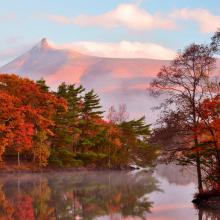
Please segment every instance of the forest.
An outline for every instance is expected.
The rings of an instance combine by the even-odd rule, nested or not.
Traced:
[[[120,105],[117,111],[113,105],[110,109],[106,119],[104,119],[99,97],[93,90],[87,91],[81,86],[60,84],[56,92],[51,91],[44,80],[42,79],[35,82],[29,79],[20,77],[13,74],[0,74],[0,158],[3,168],[9,166],[37,169],[45,167],[77,167],[100,168],[111,168],[120,169],[127,168],[131,165],[136,165],[143,166],[146,164],[153,165],[159,153],[159,147],[149,145],[150,130],[149,126],[145,121],[144,117],[134,120],[128,120],[125,104]]]

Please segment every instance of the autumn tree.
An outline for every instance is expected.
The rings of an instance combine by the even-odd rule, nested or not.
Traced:
[[[201,165],[201,155],[198,147],[199,143],[198,136],[198,129],[200,118],[197,110],[200,103],[210,95],[207,86],[211,75],[215,66],[215,61],[213,48],[208,45],[191,44],[183,51],[179,53],[175,59],[171,62],[169,66],[163,66],[158,74],[156,79],[151,83],[151,94],[157,97],[157,96],[164,95],[165,99],[159,109],[163,109],[162,115],[165,116],[163,122],[170,115],[169,113],[173,112],[183,116],[179,118],[178,124],[181,129],[176,131],[181,136],[183,146],[181,147],[182,153],[196,152],[195,157],[195,161],[197,169],[198,179],[198,188],[200,192],[203,191]]]
[[[5,100],[6,105],[1,105],[0,108],[1,115],[0,124],[0,129],[2,130],[0,134],[2,136],[1,143],[3,149],[6,147],[12,149],[17,152],[18,158],[18,165],[20,165],[20,153],[28,150],[33,147],[34,143],[34,136],[37,136],[39,131],[44,131],[48,135],[53,135],[51,129],[54,125],[53,119],[57,106],[66,107],[66,103],[65,100],[58,98],[52,93],[47,91],[33,81],[26,78],[22,78],[18,76],[14,75],[4,74],[0,74],[0,97]]]
[[[127,108],[126,104],[121,104],[118,106],[118,110],[116,110],[114,106],[111,106],[109,109],[109,111],[107,117],[108,120],[113,123],[119,124],[127,120],[128,120],[129,116],[128,111],[127,113]]]
[[[46,132],[42,130],[40,131],[38,131],[34,138],[35,144],[32,149],[32,152],[34,156],[34,162],[38,162],[37,163],[40,168],[43,167],[47,166],[48,162],[48,159],[50,155],[50,146],[48,136]]]
[[[109,130],[117,131],[110,135],[110,137],[117,137],[118,147],[111,147],[113,151],[111,154],[111,158],[112,162],[120,167],[126,166],[129,164],[143,166],[149,165],[147,166],[153,165],[155,160],[159,154],[159,148],[154,145],[149,145],[149,138],[151,134],[150,127],[145,121],[145,117],[137,118],[139,119],[128,120],[128,116],[127,109],[126,105],[120,104],[117,111],[113,105],[109,110],[107,117],[109,121],[109,125],[113,127]]]
[[[207,182],[211,183],[212,188],[220,190],[220,95],[217,95],[216,97],[209,99],[204,100],[199,107],[199,112],[201,119],[201,121],[199,127],[199,137],[201,145],[200,147],[201,151],[203,151],[205,156],[206,166],[206,178]]]
[[[19,101],[15,96],[10,95],[7,93],[2,91],[0,94],[1,109],[0,120],[0,161],[2,162],[3,159],[2,156],[4,154],[6,147],[10,146],[12,144],[12,140],[14,136],[13,130],[15,129],[16,125],[18,122],[19,117],[17,115],[18,111],[17,113],[16,105],[20,102]]]

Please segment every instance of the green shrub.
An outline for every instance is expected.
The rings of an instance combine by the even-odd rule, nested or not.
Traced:
[[[83,162],[81,160],[71,159],[73,160],[68,160],[70,161],[66,162],[65,166],[68,167],[78,167],[83,166]]]
[[[62,161],[55,158],[50,158],[49,160],[49,164],[53,165],[57,167],[63,167],[63,165]]]
[[[59,147],[61,148],[53,149],[52,148],[51,154],[49,159],[49,163],[56,166],[61,167],[78,167],[83,165],[83,162],[75,159],[75,154],[73,153],[69,150],[63,147]]]
[[[94,152],[90,151],[89,152],[83,153],[78,153],[76,156],[77,159],[83,161],[83,162],[85,165],[94,164],[99,164],[101,165],[105,160],[106,162],[107,156],[106,154],[98,153],[98,154]]]

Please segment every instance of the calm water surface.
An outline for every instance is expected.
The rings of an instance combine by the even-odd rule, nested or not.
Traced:
[[[196,210],[191,203],[192,198],[195,191],[195,176],[192,171],[184,170],[180,167],[172,165],[167,166],[163,165],[159,165],[154,173],[118,171],[104,172],[78,172],[64,173],[8,175],[0,176],[0,219],[8,220],[12,219],[25,220],[30,220],[35,219],[44,220],[63,219],[67,220],[71,219],[122,220],[120,219],[135,220],[143,219],[152,220],[201,220],[205,219],[215,220],[220,219],[220,213],[209,213]]]

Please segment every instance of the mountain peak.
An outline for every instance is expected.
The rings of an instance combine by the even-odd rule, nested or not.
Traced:
[[[48,38],[42,38],[39,44],[40,47],[46,49],[51,48],[51,47],[47,39]]]
[[[34,51],[38,50],[36,51],[45,51],[51,49],[52,49],[52,45],[48,42],[47,38],[42,38],[41,40],[33,49]]]

